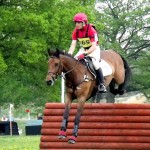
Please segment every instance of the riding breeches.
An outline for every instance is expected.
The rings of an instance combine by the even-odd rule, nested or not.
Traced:
[[[100,47],[98,46],[96,46],[96,50],[95,50],[91,53],[87,55],[90,56],[92,58],[92,62],[95,69],[96,70],[98,70],[100,67]],[[79,51],[75,56],[75,58],[86,51],[85,50],[84,48],[80,48]]]

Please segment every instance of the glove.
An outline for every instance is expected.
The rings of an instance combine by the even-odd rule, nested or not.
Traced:
[[[69,52],[68,55],[72,56],[71,52],[70,54]]]
[[[83,54],[81,54],[78,56],[76,57],[79,59],[83,59],[85,56],[84,52]]]

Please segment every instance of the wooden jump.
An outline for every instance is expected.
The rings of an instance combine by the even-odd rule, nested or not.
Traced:
[[[81,150],[94,149],[119,150],[127,149],[132,150],[150,150],[150,104],[112,104],[106,103],[108,104],[89,103],[85,104],[84,110],[81,119],[77,141],[75,144],[68,144],[68,138],[64,139],[58,139],[58,134],[60,130],[61,123],[64,109],[64,104],[58,103],[46,103],[45,106],[43,122],[42,126],[41,135],[40,150],[53,150],[58,149],[65,150],[69,149],[71,150],[75,150],[83,149]],[[71,108],[68,125],[67,136],[71,136],[73,127],[73,123],[75,116],[77,104],[73,103]]]

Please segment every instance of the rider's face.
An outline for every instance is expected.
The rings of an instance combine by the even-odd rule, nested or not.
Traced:
[[[77,30],[78,29],[82,29],[83,27],[83,22],[75,22]]]

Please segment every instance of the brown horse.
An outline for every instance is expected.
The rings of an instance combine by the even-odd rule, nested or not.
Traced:
[[[46,79],[48,85],[53,85],[54,82],[58,75],[61,75],[62,71],[64,73],[66,82],[65,103],[65,108],[62,122],[60,132],[58,138],[66,138],[66,133],[68,122],[69,113],[72,101],[76,98],[78,102],[77,111],[74,122],[74,127],[72,135],[69,139],[68,142],[72,144],[76,142],[76,139],[78,135],[78,131],[80,119],[83,109],[85,102],[95,94],[97,90],[97,81],[94,76],[89,70],[86,65],[83,64],[83,63],[69,55],[57,50],[53,54],[50,58],[48,62],[48,73]],[[131,74],[129,65],[127,63],[123,57],[122,57],[116,52],[112,50],[101,51],[101,58],[104,60],[111,66],[112,72],[109,76],[105,76],[105,85],[106,87],[110,86],[110,92],[111,92],[116,95],[117,94],[123,94],[129,80],[130,74]],[[115,84],[119,84],[118,89],[115,89]]]

